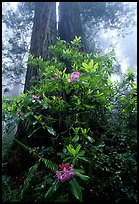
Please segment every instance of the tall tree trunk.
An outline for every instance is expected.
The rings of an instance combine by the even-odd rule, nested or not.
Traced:
[[[44,58],[44,60],[47,60],[48,56],[48,46],[53,43],[55,42],[56,36],[56,3],[54,2],[36,2],[35,8],[34,21],[33,27],[31,40],[30,53],[36,57],[38,57],[40,56]],[[31,83],[31,79],[32,77],[36,79],[37,79],[38,74],[38,70],[37,67],[34,67],[28,66],[26,76],[25,86],[24,91],[25,93],[30,89],[32,85],[35,85],[33,82],[33,84]]]
[[[54,42],[56,38],[56,3],[54,2],[36,2],[35,9],[34,17],[34,21],[31,40],[30,53],[32,54],[36,57],[40,56],[44,58],[44,60],[47,60],[48,56],[48,46]],[[19,123],[15,137],[17,139],[26,144],[32,143],[31,144],[33,145],[34,140],[32,138],[28,139],[28,131],[32,130],[32,128],[29,124],[28,120],[24,120]],[[31,78],[33,77],[37,78],[39,74],[37,69],[37,65],[36,67],[28,66],[26,75],[26,79],[24,92],[26,93],[27,91],[31,89],[32,86],[36,85],[31,82]],[[12,153],[10,153],[9,157],[13,156],[13,151],[15,155],[16,156],[20,155],[20,160],[25,160],[28,155],[29,154],[25,155],[21,148],[21,147],[18,146],[16,142],[14,142],[12,147],[11,149]],[[23,162],[22,162],[24,167],[25,163]],[[10,168],[12,168],[11,166],[10,164]]]
[[[74,39],[76,35],[77,37],[81,36],[81,39],[83,47],[81,48],[81,52],[82,51],[86,52],[86,44],[84,34],[82,28],[80,13],[79,4],[78,2],[60,2],[59,5],[59,21],[58,30],[58,34],[61,39],[66,41],[69,42]],[[71,68],[71,67],[68,61],[66,60],[64,60],[65,65],[66,63],[67,69],[67,73],[69,73]]]
[[[69,42],[73,40],[74,40],[75,36],[79,37],[80,35],[83,46],[80,50],[86,52],[86,45],[84,35],[82,29],[81,20],[80,16],[79,3],[77,2],[60,2],[59,5],[59,19],[58,30],[58,34],[61,39],[67,41],[65,42]],[[71,71],[71,67],[70,62],[66,59],[61,59],[61,61],[65,63],[67,70],[66,68],[66,73],[70,73]],[[70,94],[66,94],[64,91],[63,96],[63,97],[68,103],[70,100]]]
[[[48,46],[51,44],[55,42],[56,36],[56,3],[54,2],[36,2],[35,5],[34,20],[31,39],[30,53],[36,57],[38,57],[40,56],[44,58],[44,60],[47,60],[48,58]],[[35,67],[30,65],[27,69],[25,85],[24,92],[26,93],[29,89],[30,91],[31,87],[37,85],[37,81],[39,80],[39,75],[38,68],[36,65]],[[25,123],[24,126],[22,121],[21,123],[19,123],[16,135],[17,136],[15,137],[20,139],[25,137],[27,129],[27,125]],[[37,79],[35,83],[32,83],[31,79],[33,78]]]
[[[81,36],[82,42],[85,43],[84,41],[84,37],[82,29],[81,20],[80,15],[79,6],[78,2],[60,2],[59,5],[59,19],[58,34],[61,39],[66,41],[69,42],[75,38],[75,36]]]

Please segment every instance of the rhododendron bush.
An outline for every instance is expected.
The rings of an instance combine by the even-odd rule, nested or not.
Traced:
[[[81,43],[81,39],[76,37],[71,43],[67,43],[58,38],[56,44],[49,47],[49,57],[48,61],[44,61],[41,57],[36,58],[30,55],[27,63],[31,66],[37,66],[39,75],[32,79],[35,83],[27,93],[13,99],[7,98],[3,98],[3,121],[8,124],[12,119],[18,124],[20,123],[21,133],[26,127],[26,133],[23,138],[18,137],[17,145],[20,145],[35,156],[41,164],[39,168],[36,165],[29,170],[29,175],[34,175],[33,187],[29,194],[30,200],[52,202],[68,202],[102,200],[106,200],[127,201],[136,200],[136,113],[137,109],[136,104],[136,85],[134,73],[128,70],[122,83],[113,82],[109,79],[114,72],[114,53],[111,52],[102,56],[89,54],[84,53],[80,51]],[[20,195],[20,201],[25,200],[25,196],[28,191],[23,192],[26,185],[24,185]]]

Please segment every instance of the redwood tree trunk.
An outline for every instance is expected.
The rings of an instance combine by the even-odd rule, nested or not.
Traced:
[[[81,49],[81,51],[87,52],[86,51],[85,45],[86,46],[84,35],[82,29],[80,14],[79,7],[79,3],[77,2],[60,2],[59,5],[59,18],[58,31],[58,35],[61,39],[67,41],[65,42],[69,42],[73,40],[74,40],[75,36],[79,37],[80,35],[83,46]],[[67,70],[66,68],[66,73],[70,73],[71,71],[71,66],[70,62],[66,59],[60,59],[61,61],[65,63]],[[72,94],[66,94],[64,91],[63,96],[63,97],[68,103],[70,100],[70,95]]]
[[[44,58],[44,60],[47,60],[48,56],[48,46],[53,43],[55,42],[56,36],[56,3],[54,2],[36,2],[35,8],[34,19],[33,27],[32,31],[31,44],[30,49],[30,53],[36,57],[40,56]],[[36,79],[37,79],[38,74],[38,70],[37,67],[34,67],[28,66],[26,76],[25,86],[24,91],[25,93],[30,89],[32,85],[36,85],[35,84],[31,82],[32,77]]]
[[[78,7],[77,2],[60,2],[59,5],[59,18],[58,33],[61,39],[66,41],[69,42],[74,39],[75,36],[81,36],[82,31],[81,27],[81,23],[79,11]]]
[[[78,2],[60,2],[59,5],[59,19],[58,34],[61,39],[66,41],[69,42],[75,38],[75,36],[81,36],[82,43],[84,44],[84,48],[85,46],[85,42],[84,35],[82,29],[81,20],[80,15],[79,6]]]
[[[84,35],[82,29],[80,13],[79,7],[79,3],[77,2],[60,2],[59,5],[59,21],[58,30],[58,34],[61,39],[66,41],[69,42],[74,39],[76,35],[77,37],[81,36],[81,39],[83,47],[81,48],[81,52],[82,51],[86,52],[86,45]],[[70,63],[69,63],[67,59],[63,60],[66,65],[67,69],[67,71],[65,72],[70,73],[71,69]]]
[[[56,3],[54,2],[36,2],[35,4],[34,21],[33,25],[31,41],[30,52],[32,54],[36,57],[40,56],[44,58],[44,60],[47,60],[48,56],[48,46],[53,43],[55,42],[56,36]],[[21,121],[18,126],[17,131],[15,137],[16,138],[27,145],[29,141],[33,144],[33,139],[30,138],[30,141],[28,137],[28,131],[32,130],[31,126],[28,127],[28,121],[24,120],[26,121]],[[32,66],[28,66],[27,69],[25,85],[24,91],[25,93],[29,90],[30,90],[32,86],[37,85],[35,82],[35,84],[31,82],[32,77],[34,77],[37,79],[39,75],[37,67]],[[20,154],[22,150],[21,147],[18,147],[17,143],[14,142],[13,147],[12,145],[11,151],[15,152],[15,155]]]
[[[48,56],[48,46],[53,43],[55,42],[56,36],[56,3],[54,2],[36,2],[35,5],[34,20],[31,39],[30,53],[36,57],[40,56],[44,58],[44,60],[47,60]],[[27,69],[26,78],[24,92],[26,93],[29,89],[30,91],[31,87],[36,85],[39,80],[39,76],[38,67],[36,66],[31,66],[31,65],[27,67]],[[16,134],[16,138],[26,140],[27,130],[27,126],[26,121],[22,121],[24,122],[19,123],[18,128]],[[33,83],[31,79],[33,78],[37,79],[35,80],[37,81]]]

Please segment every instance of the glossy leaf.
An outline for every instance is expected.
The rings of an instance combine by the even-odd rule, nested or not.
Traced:
[[[80,143],[76,148],[76,155],[77,155],[81,147]]]
[[[60,184],[58,180],[56,179],[54,182],[45,195],[45,199],[47,200],[55,193],[58,188]]]
[[[73,141],[76,142],[79,140],[79,135],[75,135],[73,138]]]
[[[49,127],[47,127],[48,132],[53,135],[56,136],[56,133],[53,128]]]
[[[70,188],[70,189],[73,195],[81,202],[83,201],[82,198],[82,191],[80,186],[77,182],[75,178],[74,178],[69,182]]]
[[[76,152],[72,145],[70,144],[71,145],[67,146],[68,151],[75,156]]]
[[[82,180],[87,181],[89,180],[89,176],[84,175],[78,172],[75,174],[80,177]]]

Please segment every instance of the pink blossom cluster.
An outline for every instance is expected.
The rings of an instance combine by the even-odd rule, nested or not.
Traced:
[[[38,94],[34,94],[33,96],[32,94],[32,99],[36,100],[40,99],[40,95]]]
[[[54,76],[52,79],[52,80],[59,79],[59,77],[58,76]]]
[[[78,72],[74,72],[70,75],[70,79],[69,77],[68,82],[72,83],[70,82],[77,80],[80,76],[80,72],[76,71]]]
[[[66,164],[62,163],[63,164],[59,167],[62,168],[62,171],[58,171],[57,169],[56,174],[56,175],[58,179],[60,182],[64,182],[71,179],[72,177],[75,173],[73,169],[73,165]]]
[[[59,100],[60,98],[60,96],[56,96],[56,99]]]
[[[23,113],[22,112],[18,112],[18,115],[19,117],[22,116]]]

